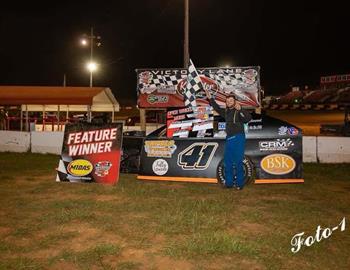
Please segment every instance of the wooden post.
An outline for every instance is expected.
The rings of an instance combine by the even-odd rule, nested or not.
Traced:
[[[45,131],[45,105],[43,105],[43,109],[42,120],[42,131]]]
[[[29,131],[29,120],[28,117],[29,119],[28,111],[28,107],[26,104],[26,131]]]
[[[58,105],[58,112],[57,119],[58,117],[57,121],[58,125],[56,126],[58,127],[57,130],[60,131],[60,105]]]
[[[114,123],[115,111],[114,104],[113,106],[112,117],[112,121],[110,122]]]
[[[140,121],[141,131],[145,131],[146,133],[146,110],[144,109],[140,109]]]
[[[68,123],[69,119],[68,121],[69,115],[69,105],[67,105],[66,116],[66,123]]]
[[[21,104],[20,115],[20,131],[23,131],[23,113],[22,106]]]

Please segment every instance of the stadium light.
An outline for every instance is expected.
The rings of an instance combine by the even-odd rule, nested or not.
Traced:
[[[81,45],[85,46],[89,43],[88,42],[86,39],[81,39]]]
[[[94,72],[96,71],[98,67],[96,63],[94,62],[88,62],[86,65],[86,67],[90,73]]]

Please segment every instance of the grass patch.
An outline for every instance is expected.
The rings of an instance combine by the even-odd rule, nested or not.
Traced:
[[[257,249],[251,244],[246,242],[235,236],[230,235],[224,232],[215,232],[213,233],[209,233],[195,234],[180,242],[175,242],[164,250],[165,254],[170,256],[177,257],[191,258],[194,257],[212,255],[217,255],[222,256],[235,254],[235,253],[247,256],[252,256],[257,254]]]
[[[55,258],[51,259],[50,263],[51,265],[59,261],[64,261],[73,263],[83,269],[90,269],[94,266],[102,267],[102,269],[107,269],[111,267],[109,264],[104,262],[103,259],[104,257],[109,255],[116,256],[120,255],[121,249],[119,246],[112,244],[100,243],[95,246],[84,251],[78,252],[73,251],[69,250],[63,252]]]
[[[350,236],[347,226],[345,232],[335,231],[330,238],[309,247],[303,247],[298,254],[291,254],[290,240],[297,233],[304,231],[306,235],[314,235],[318,225],[331,228],[339,224],[344,216],[349,223],[350,217],[350,180],[348,164],[304,164],[304,185],[250,185],[241,192],[223,189],[211,184],[142,182],[136,180],[135,175],[121,174],[119,183],[115,187],[96,184],[82,184],[58,183],[54,182],[58,156],[49,155],[0,153],[0,269],[43,269],[76,267],[82,269],[145,269],[150,265],[162,269],[174,268],[183,269],[208,268],[231,269],[234,264],[239,269],[349,269],[349,256]]]
[[[0,269],[13,270],[25,270],[29,269],[34,270],[44,269],[44,268],[41,263],[36,260],[31,259],[26,257],[20,257],[18,258],[11,259],[4,261],[0,261]]]
[[[117,265],[117,269],[120,270],[133,270],[142,269],[140,263],[136,263],[131,261],[125,261],[127,262],[122,262]]]

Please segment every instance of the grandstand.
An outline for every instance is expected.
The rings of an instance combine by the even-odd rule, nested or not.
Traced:
[[[342,109],[346,106],[350,106],[350,74],[345,75],[337,75],[325,77],[321,77],[320,82],[320,86],[318,89],[310,90],[300,90],[295,88],[285,95],[275,98],[271,98],[267,101],[263,102],[265,109],[270,109],[274,110],[276,109],[283,110],[287,109],[296,110],[331,110]]]

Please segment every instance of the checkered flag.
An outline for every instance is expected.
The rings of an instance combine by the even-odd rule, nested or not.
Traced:
[[[190,59],[190,64],[188,68],[187,84],[184,93],[184,102],[186,107],[196,107],[196,92],[203,88],[203,86],[201,80],[195,67],[192,61]]]

